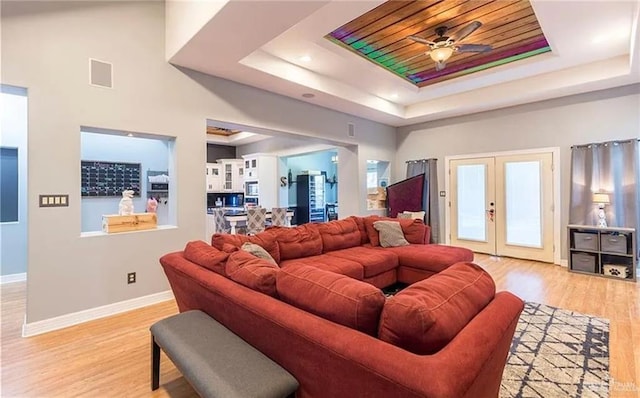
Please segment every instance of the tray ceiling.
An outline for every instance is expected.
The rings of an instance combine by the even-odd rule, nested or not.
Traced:
[[[373,0],[304,0],[282,1],[222,0],[218,2],[170,2],[174,7],[167,8],[167,58],[172,64],[245,84],[356,116],[396,126],[423,122],[640,82],[640,4],[638,0],[553,1],[545,0],[440,0],[395,1]],[[474,20],[483,25],[456,45],[488,44],[494,48],[486,53],[455,52],[441,72],[435,71],[435,62],[425,53],[429,48],[406,37],[412,35],[433,42],[436,27],[447,26],[452,36]],[[235,134],[224,139],[236,139],[243,134]]]
[[[401,1],[391,0],[381,5],[331,32],[326,38],[373,62],[377,65],[421,87],[551,51],[529,1],[458,0],[448,1],[435,0]],[[493,50],[486,53],[454,53],[443,70],[436,71],[434,62],[426,53],[430,46],[412,41],[408,36],[413,35],[432,41],[437,37],[435,30],[439,27],[447,27],[450,35],[473,21],[479,21],[483,25],[464,40],[463,44],[482,44],[491,45]]]

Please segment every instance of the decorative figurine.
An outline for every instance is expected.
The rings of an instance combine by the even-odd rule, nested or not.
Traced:
[[[156,213],[156,212],[158,205],[158,200],[153,197],[149,197],[148,202],[147,200],[146,211],[148,213]]]
[[[124,190],[122,193],[122,198],[119,204],[119,215],[132,215],[134,212],[134,206],[132,198],[133,198],[134,192],[133,190]]]

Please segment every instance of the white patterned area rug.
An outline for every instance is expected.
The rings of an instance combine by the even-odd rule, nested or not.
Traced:
[[[519,320],[503,376],[499,398],[560,397],[609,397],[609,320],[603,319],[540,304],[527,302]]]

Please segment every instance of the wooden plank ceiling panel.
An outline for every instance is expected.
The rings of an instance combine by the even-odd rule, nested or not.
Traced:
[[[325,37],[331,41],[346,48],[419,87],[425,86],[550,51],[551,50],[528,0],[418,0],[412,1],[390,0],[333,31]],[[435,63],[428,54],[431,49],[430,45],[414,41],[408,36],[416,36],[429,41],[436,41],[436,28],[445,26],[448,30],[443,36],[449,36],[474,21],[478,21],[483,25],[459,43],[454,42],[449,45],[456,49],[441,71],[435,71]],[[480,53],[458,52],[456,46],[462,44],[480,44],[492,46],[490,51]]]

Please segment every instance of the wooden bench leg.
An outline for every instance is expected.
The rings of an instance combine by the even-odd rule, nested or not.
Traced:
[[[151,367],[151,387],[152,391],[159,389],[159,383],[160,361],[160,346],[156,342],[153,335],[151,335],[152,350]]]

